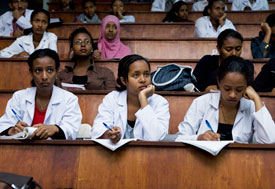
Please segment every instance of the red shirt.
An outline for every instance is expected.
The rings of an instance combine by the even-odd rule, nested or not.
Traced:
[[[33,119],[32,125],[39,124],[43,124],[44,122],[45,117],[47,108],[42,112],[38,109],[37,105],[35,104],[34,118]]]

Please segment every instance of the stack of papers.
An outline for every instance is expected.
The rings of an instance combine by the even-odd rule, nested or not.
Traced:
[[[82,84],[75,84],[65,83],[61,83],[62,87],[70,89],[78,89],[85,90],[85,86]]]
[[[10,136],[0,136],[0,139],[17,139],[22,140],[29,139],[33,133],[37,128],[33,127],[25,127],[23,131],[14,135]]]

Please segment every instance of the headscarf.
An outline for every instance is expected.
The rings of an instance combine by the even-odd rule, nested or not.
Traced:
[[[120,40],[120,24],[119,20],[116,16],[110,15],[108,16],[106,16],[102,21],[102,22],[100,30],[100,36],[98,42],[98,49],[102,52],[101,57],[101,58],[105,59],[104,58],[110,59],[108,58],[123,58],[124,56],[132,54],[130,48],[123,44]],[[106,26],[109,22],[113,22],[117,27],[117,33],[116,37],[112,40],[110,40],[106,39],[104,33]]]

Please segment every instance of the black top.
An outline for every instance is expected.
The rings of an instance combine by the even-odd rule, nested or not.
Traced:
[[[201,91],[205,91],[206,88],[211,85],[217,85],[217,71],[219,67],[219,55],[206,55],[201,59],[200,59],[195,68],[193,73],[195,76],[197,80],[196,87]],[[253,81],[254,79],[254,66],[252,62],[247,60],[246,61],[250,70],[250,80]]]
[[[135,121],[133,121],[127,120],[128,125],[133,128],[135,125]]]
[[[221,136],[220,135],[220,140],[233,140],[232,133],[232,131],[233,125],[227,124],[219,123],[218,128],[217,134],[218,132]]]
[[[260,73],[258,75],[255,80],[253,84],[253,87],[256,91],[261,92],[268,92],[272,91],[273,88],[275,88],[275,57],[274,59],[270,59],[270,61],[263,66]]]
[[[87,75],[83,76],[75,76],[74,74],[72,81],[73,79],[73,83],[76,84],[86,84],[88,80],[88,76]]]

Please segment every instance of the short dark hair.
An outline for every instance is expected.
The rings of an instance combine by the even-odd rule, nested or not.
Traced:
[[[33,21],[35,15],[37,15],[37,14],[42,12],[43,13],[48,17],[48,26],[50,23],[50,14],[47,10],[41,9],[36,9],[32,12],[31,17],[31,21]]]
[[[219,35],[217,39],[217,45],[220,49],[221,48],[224,42],[224,41],[230,37],[238,39],[242,42],[243,42],[243,38],[241,34],[238,32],[232,29],[227,29],[225,30],[219,34]]]
[[[227,73],[229,73],[236,72],[241,74],[246,78],[247,84],[248,85],[251,83],[249,75],[250,75],[250,71],[246,61],[242,58],[237,56],[230,56],[224,59],[219,67],[217,74],[217,78],[219,82],[224,78]]]
[[[93,48],[94,48],[93,38],[89,31],[84,27],[82,27],[75,29],[70,35],[69,39],[70,41],[70,48],[74,47],[73,46],[73,41],[75,36],[80,33],[84,33],[88,35],[90,37]]]
[[[48,57],[52,58],[55,62],[55,66],[56,70],[58,70],[60,66],[60,62],[58,54],[53,50],[47,48],[45,49],[40,49],[33,52],[29,57],[27,63],[28,61],[29,69],[32,70],[33,66],[33,61],[38,58]],[[34,80],[31,81],[32,86],[35,86]]]
[[[130,65],[135,62],[139,60],[142,60],[146,62],[150,70],[151,70],[150,64],[148,60],[145,58],[141,56],[136,54],[134,54],[126,56],[119,61],[118,71],[117,82],[118,86],[116,87],[117,91],[121,91],[126,90],[126,86],[121,82],[120,77],[124,78],[127,82],[128,78],[128,74]]]
[[[266,21],[270,27],[273,27],[275,24],[275,13],[271,13],[266,19]]]
[[[210,0],[207,7],[209,9],[211,9],[214,3],[218,1],[220,1],[225,2],[222,0]]]
[[[111,5],[110,3],[111,9],[115,1],[121,1],[123,4],[124,6],[124,4],[123,0],[112,0]]]
[[[95,0],[83,0],[82,3],[82,7],[84,8],[86,3],[89,2],[91,2],[95,7],[96,5],[96,4]]]

